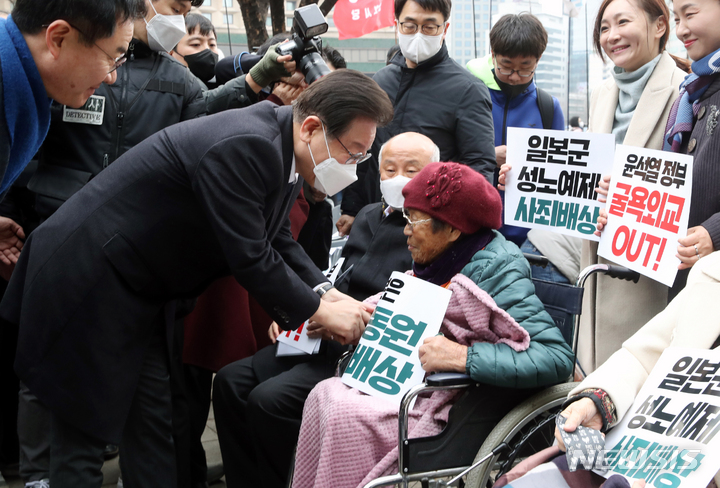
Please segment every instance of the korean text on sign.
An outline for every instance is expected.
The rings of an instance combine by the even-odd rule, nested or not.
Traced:
[[[512,168],[506,175],[505,220],[507,224],[523,227],[544,229],[590,240],[599,240],[594,234],[596,220],[602,205],[598,202],[595,190],[604,175],[610,173],[612,167],[614,140],[612,135],[517,128],[508,128],[507,143],[507,162]]]
[[[370,395],[389,399],[399,404],[404,394],[412,387],[422,382],[425,373],[422,368],[418,355],[418,350],[424,339],[438,333],[449,303],[451,291],[403,273],[394,272],[391,276],[372,317],[342,377],[342,381],[349,386],[354,387]]]
[[[687,231],[692,181],[692,156],[619,145],[616,149],[615,162],[607,205],[608,221],[599,244],[598,254],[609,260],[627,267],[669,286],[673,285],[679,261],[675,256],[679,237],[686,235]]]
[[[644,479],[648,486],[697,487],[706,486],[716,472],[720,461],[720,357],[720,351],[676,348],[668,348],[659,359],[626,415],[621,421],[606,437],[606,451],[603,476],[621,474],[630,480]]]

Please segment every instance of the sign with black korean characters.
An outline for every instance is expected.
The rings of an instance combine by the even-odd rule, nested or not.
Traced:
[[[595,190],[604,175],[610,174],[613,162],[614,137],[610,134],[602,134],[519,128],[508,128],[506,161],[513,168],[506,174],[505,207],[505,224],[523,227],[543,229],[571,236],[596,241],[600,239],[594,235],[596,221],[603,204],[598,201],[598,195]]]
[[[675,279],[680,261],[676,256],[679,237],[687,235],[692,183],[693,156],[669,152],[619,145],[615,149],[615,161],[607,203],[608,222],[603,231],[598,250],[599,255],[611,261],[636,271],[671,287]]]
[[[368,325],[342,377],[343,383],[370,395],[387,399],[399,404],[407,390],[422,382],[425,374],[418,356],[418,351],[425,338],[438,334],[450,300],[451,291],[420,279],[400,272],[393,272],[379,301]]]
[[[606,477],[616,474],[624,475],[628,480],[645,479],[647,487],[706,487],[720,467],[720,383],[720,351],[682,348],[669,348],[664,351],[639,392],[633,404],[619,424],[607,434],[605,445],[607,450],[602,468],[596,472]]]

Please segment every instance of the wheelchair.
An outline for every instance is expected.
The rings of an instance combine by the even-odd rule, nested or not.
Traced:
[[[399,412],[399,444],[398,473],[373,480],[363,488],[395,485],[407,488],[411,482],[424,488],[456,485],[477,488],[491,487],[497,479],[526,457],[552,445],[554,437],[555,418],[568,394],[578,383],[568,382],[543,389],[525,390],[495,387],[474,382],[468,375],[455,373],[435,373],[427,377],[424,383],[412,388],[403,398]],[[640,274],[623,267],[598,263],[583,269],[574,285],[563,284],[533,279],[537,294],[575,354],[577,350],[578,330],[585,282],[592,274],[604,274],[614,278],[637,282]],[[463,392],[451,409],[446,427],[437,436],[408,439],[408,422],[410,409],[418,395],[444,389],[463,389]],[[525,254],[531,265],[545,267],[549,262],[545,257]],[[487,415],[486,410],[488,400],[500,410],[509,413],[499,416]]]

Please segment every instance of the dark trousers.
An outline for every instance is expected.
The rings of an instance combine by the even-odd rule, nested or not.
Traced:
[[[227,487],[232,488],[248,487],[281,488],[286,485],[300,428],[304,403],[311,390],[318,382],[333,376],[337,359],[346,348],[336,343],[327,343],[325,352],[314,356],[296,356],[276,358],[276,346],[269,346],[259,351],[255,356],[238,361],[221,369],[215,377],[213,392],[213,404]]]
[[[168,368],[167,344],[165,340],[165,324],[156,324],[156,330],[144,357],[139,379],[122,435],[120,465],[124,488],[158,487],[175,488],[177,484],[175,457],[172,435],[172,410]],[[103,452],[106,442],[98,440],[53,415],[52,426],[50,473],[50,483],[53,488],[97,488],[102,486],[103,476],[101,470],[103,463]]]
[[[51,416],[50,412],[29,390],[21,381],[19,395],[17,425],[20,451],[19,464],[19,473],[24,482],[36,481],[49,478],[50,464],[50,446]]]

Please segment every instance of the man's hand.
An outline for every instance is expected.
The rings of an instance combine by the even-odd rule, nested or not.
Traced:
[[[579,425],[598,430],[602,429],[602,419],[593,401],[588,398],[583,398],[570,404],[560,415],[564,416],[567,420],[564,426],[565,432],[574,432]],[[555,437],[558,442],[558,446],[562,451],[566,451],[566,447],[556,425],[555,432]]]
[[[467,352],[468,348],[439,335],[426,338],[419,349],[419,356],[423,370],[430,372],[439,372],[448,371],[466,373]]]
[[[275,321],[273,321],[268,330],[268,335],[270,339],[273,344],[276,343],[277,338],[282,332],[278,325]]]
[[[598,186],[594,191],[599,194],[597,201],[602,203],[606,203],[611,179],[611,175],[606,175],[602,177],[602,178],[598,185]]]
[[[500,166],[498,181],[498,185],[497,186],[498,190],[503,191],[505,190],[506,179],[506,175],[512,168],[512,166],[506,163]]]
[[[506,155],[507,149],[506,145],[500,145],[502,146],[497,146],[495,147],[496,157],[496,164],[498,168],[501,168],[506,162]]]
[[[355,300],[342,299],[337,301],[321,300],[319,308],[311,318],[307,329],[309,337],[317,337],[319,333],[325,338],[337,341],[343,344],[356,344],[362,335],[373,311],[371,307]]]
[[[246,78],[246,82],[256,94],[263,88],[273,82],[278,81],[283,77],[291,77],[296,68],[296,64],[292,59],[292,55],[281,56],[274,50],[279,43],[271,46],[261,60],[254,66],[250,70]]]
[[[21,251],[23,247],[23,243],[22,239],[25,239],[23,228],[11,219],[0,216],[0,263],[9,266],[14,266],[18,259]]]
[[[284,105],[291,105],[294,100],[301,94],[304,88],[298,85],[293,85],[282,82],[278,82],[273,89],[272,93],[280,99]]]
[[[346,236],[350,233],[355,217],[347,215],[341,215],[336,224],[337,229],[341,236]]]
[[[327,195],[324,193],[306,184],[304,187],[305,192],[304,193],[305,199],[314,203],[318,203],[322,202],[326,199]]]
[[[679,239],[676,257],[680,259],[681,262],[677,269],[681,270],[691,268],[700,258],[715,251],[712,240],[707,230],[702,226],[697,226],[688,229],[688,235]]]
[[[342,300],[346,300],[357,301],[348,295],[341,292],[335,288],[331,288],[330,290],[325,293],[322,297],[322,299],[331,302],[336,302]],[[366,308],[370,308],[372,311],[372,307],[370,305],[366,305]]]
[[[596,231],[594,231],[594,235],[600,237],[604,228],[607,224],[608,215],[606,209],[600,209],[597,222],[596,223]]]

